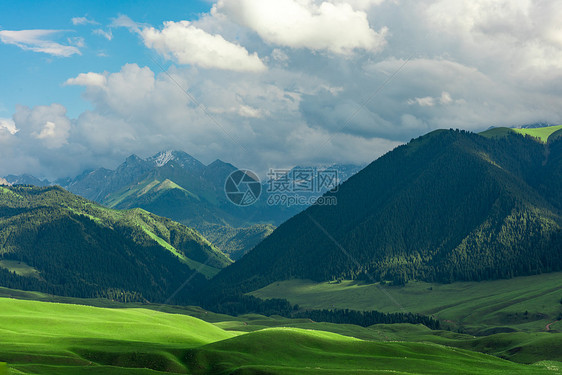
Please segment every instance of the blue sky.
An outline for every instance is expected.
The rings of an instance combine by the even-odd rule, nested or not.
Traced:
[[[133,152],[143,158],[167,149],[182,149],[208,164],[218,158],[261,173],[274,168],[331,163],[366,163],[412,138],[440,128],[459,128],[478,131],[494,126],[516,126],[535,122],[562,123],[562,4],[552,1],[504,0],[244,0],[209,1],[2,1],[0,7],[0,175],[30,173],[51,179],[77,175],[84,170],[99,167],[114,168]]]
[[[0,98],[0,117],[8,117],[12,115],[17,104],[23,104],[29,106],[42,105],[49,101],[56,101],[65,105],[70,116],[77,116],[90,105],[80,98],[81,89],[76,87],[61,86],[64,81],[85,71],[118,71],[123,64],[134,62],[145,65],[152,63],[140,40],[126,30],[112,29],[114,36],[111,41],[93,31],[97,29],[107,31],[112,20],[125,13],[138,22],[158,25],[170,20],[197,19],[201,13],[208,12],[212,4],[205,1],[166,1],[164,6],[162,2],[148,1],[23,1],[0,1],[0,30],[17,30],[36,29],[59,30],[54,39],[66,45],[69,38],[84,38],[85,47],[79,49],[81,54],[66,58],[23,50],[14,45],[1,45],[0,71],[2,76],[2,90]],[[73,24],[72,18],[84,18],[97,23]]]

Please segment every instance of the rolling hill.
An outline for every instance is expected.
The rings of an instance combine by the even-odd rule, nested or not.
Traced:
[[[423,327],[409,325],[361,327],[344,326],[251,316],[244,317],[240,320],[222,321],[227,316],[216,316],[217,322],[213,324],[182,314],[172,314],[140,308],[126,308],[112,309],[87,306],[0,298],[0,360],[7,363],[12,374],[42,374],[46,375],[77,374],[231,374],[378,374],[390,372],[404,374],[560,374],[559,362],[541,361],[535,364],[522,364],[461,348],[484,346],[492,342],[446,332],[431,332]],[[540,348],[527,342],[523,350]],[[367,340],[350,337],[351,333],[367,337]],[[238,331],[235,327],[247,327],[250,331]],[[333,333],[321,329],[332,329],[343,333]],[[406,336],[410,341],[397,341]]]
[[[447,283],[459,280],[477,281],[556,271],[562,269],[562,244],[561,225],[562,141],[556,140],[547,145],[516,134],[489,138],[464,131],[440,130],[423,136],[386,154],[341,185],[338,191],[326,194],[337,199],[337,204],[329,206],[314,205],[283,224],[242,259],[217,275],[211,282],[210,290],[253,291],[276,281],[294,279],[325,281],[341,278],[389,282],[395,285],[402,285],[410,280]]]
[[[0,284],[4,286],[78,297],[103,297],[112,299],[160,302],[173,297],[175,301],[185,301],[190,295],[192,289],[230,263],[230,259],[212,245],[196,231],[180,224],[139,209],[120,211],[108,209],[70,193],[59,187],[0,186]],[[187,280],[191,280],[188,286],[174,295],[174,292]]]

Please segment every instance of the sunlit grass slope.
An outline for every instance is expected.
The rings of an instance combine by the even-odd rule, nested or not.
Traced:
[[[536,128],[516,128],[498,127],[489,129],[478,134],[488,138],[505,137],[511,133],[515,133],[532,136],[541,142],[546,143],[552,141],[560,135],[560,131],[562,131],[562,125],[556,126],[551,126]]]
[[[150,368],[155,370],[185,373],[186,369],[178,357],[186,349],[236,336],[235,333],[225,331],[211,324],[186,315],[167,314],[145,309],[109,309],[84,306],[19,300],[0,298],[0,361],[8,362],[13,368],[24,372],[45,374],[78,373],[156,373],[154,372],[123,372],[122,368]]]
[[[170,314],[140,308],[124,309],[111,309],[77,305],[0,298],[0,362],[7,362],[13,374],[161,374],[168,373],[191,374],[381,374],[390,372],[400,374],[552,374],[560,373],[542,366],[518,364],[495,357],[438,344],[452,342],[452,338],[445,337],[442,341],[422,328],[409,325],[395,326],[405,332],[396,331],[394,326],[363,328],[355,326],[341,326],[343,333],[372,332],[372,342],[324,331],[296,328],[270,328],[260,329],[257,325],[313,324],[277,317],[245,316],[214,325],[186,315]],[[236,330],[236,322],[247,327],[245,320],[257,330],[249,333],[226,331],[219,327],[229,325]],[[392,342],[387,340],[407,336],[414,340],[426,336],[428,342]],[[337,325],[317,324],[316,329],[333,328]],[[548,366],[556,369],[556,362],[549,362]]]
[[[383,374],[391,373],[396,374],[530,374],[553,373],[541,367],[521,365],[479,353],[427,343],[389,342],[378,342],[364,341],[330,333],[292,328],[272,328],[251,333],[215,343],[190,351],[188,355],[191,371],[195,374]]]
[[[541,142],[546,143],[551,135],[558,131],[562,129],[562,124],[557,126],[552,126],[537,128],[513,128],[513,132],[514,131],[520,134],[527,135],[540,139]]]

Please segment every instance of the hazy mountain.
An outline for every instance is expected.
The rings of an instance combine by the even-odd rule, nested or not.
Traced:
[[[225,255],[213,246],[196,231],[180,224],[139,209],[120,211],[108,209],[70,193],[59,187],[0,187],[0,285],[13,288],[35,290],[61,295],[81,297],[107,297],[112,299],[163,302],[171,296],[177,301],[185,301],[193,289],[203,282],[205,276],[210,277],[231,262]],[[19,269],[26,269],[30,271],[27,277],[6,271],[16,262]],[[174,293],[187,279],[192,281],[174,297]]]
[[[213,279],[211,289],[246,291],[257,289],[277,280],[300,278],[321,281],[340,277],[370,280],[386,280],[400,284],[412,279],[443,282],[505,278],[521,275],[560,270],[562,265],[562,139],[544,145],[532,138],[511,133],[489,138],[468,132],[443,130],[432,132],[386,154],[341,185],[339,190],[325,195],[336,199],[336,205],[313,206],[284,223],[238,262],[225,269]]]
[[[74,178],[60,179],[55,182],[73,193],[115,209],[141,208],[161,216],[167,217],[204,232],[211,237],[217,246],[226,246],[223,250],[236,257],[248,251],[255,246],[260,239],[272,231],[265,224],[278,225],[307,207],[314,199],[338,184],[318,184],[318,175],[328,171],[333,174],[339,183],[358,171],[362,167],[353,165],[332,165],[317,167],[296,167],[289,171],[280,171],[296,181],[299,177],[295,174],[300,170],[313,171],[313,179],[309,182],[318,187],[311,191],[285,191],[275,200],[269,199],[271,194],[280,194],[274,189],[270,189],[272,181],[266,180],[262,181],[262,193],[258,201],[248,207],[239,207],[228,200],[224,190],[227,177],[238,168],[230,164],[217,159],[207,166],[183,151],[164,151],[145,159],[132,155],[114,170],[102,168],[85,172]],[[11,176],[17,183],[49,185],[49,181],[40,181],[32,176]],[[212,227],[227,237],[222,239],[207,230]],[[306,198],[302,201],[290,200],[296,196]]]
[[[32,185],[41,187],[44,186],[49,186],[50,182],[46,179],[42,180],[34,176],[27,174],[21,175],[10,175],[3,177],[7,182],[13,185]]]

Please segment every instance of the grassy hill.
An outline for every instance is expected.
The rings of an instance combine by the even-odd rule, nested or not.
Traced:
[[[549,138],[557,132],[562,129],[562,124],[557,126],[553,126],[537,128],[514,128],[513,131],[520,134],[524,135],[528,135],[535,138],[539,139],[541,142],[546,143],[552,140]]]
[[[107,309],[84,306],[6,299],[0,298],[0,358],[20,373],[51,374],[133,374],[186,373],[185,365],[181,361],[181,353],[188,349],[215,341],[233,337],[235,333],[225,331],[213,325],[185,315],[167,314],[145,309]]]
[[[24,186],[0,187],[0,285],[24,289],[43,291],[55,294],[82,297],[106,297],[111,299],[163,301],[188,279],[193,278],[192,287],[202,283],[205,277],[211,277],[231,262],[225,255],[214,247],[196,231],[168,219],[162,218],[140,209],[121,211],[108,209],[74,195],[58,187],[39,188]],[[176,297],[180,300],[187,298],[189,294],[189,286]]]
[[[390,282],[395,285],[402,285],[411,280],[446,283],[457,281],[478,281],[557,271],[562,267],[562,241],[561,224],[562,196],[559,191],[562,181],[562,141],[550,143],[548,154],[545,145],[517,134],[490,138],[467,132],[441,130],[421,137],[384,155],[340,186],[339,191],[328,194],[337,200],[337,204],[330,206],[313,206],[284,223],[240,261],[225,269],[212,280],[211,290],[233,290],[252,291],[277,281],[293,279],[310,279],[316,281],[330,281],[338,278]]]
[[[221,323],[211,324],[189,316],[142,309],[111,309],[0,298],[0,361],[7,362],[14,374],[156,374],[347,374],[351,373],[374,374],[392,372],[404,374],[559,374],[556,362],[544,362],[533,365],[523,365],[461,348],[453,348],[434,343],[408,342],[394,342],[386,340],[367,341],[335,333],[294,327],[255,329],[251,332],[228,331],[220,327]],[[401,326],[399,330],[384,326],[362,329],[374,336],[382,334],[394,339],[399,336],[430,337],[425,330],[411,326]],[[292,324],[284,320],[275,324]],[[446,336],[442,341],[454,341]],[[329,326],[319,324],[317,328]]]

